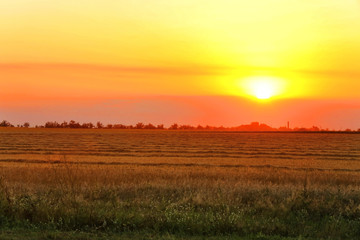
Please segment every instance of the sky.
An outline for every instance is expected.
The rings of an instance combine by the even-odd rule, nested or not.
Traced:
[[[52,121],[68,120],[134,124],[138,122],[194,124],[205,124],[234,126],[255,121],[264,122],[274,127],[284,126],[288,120],[295,126],[308,127],[315,125],[331,129],[360,128],[360,0],[312,0],[256,0],[252,1],[234,0],[131,0],[80,0],[76,1],[24,0],[0,0],[0,118],[18,124],[29,121],[34,125]]]

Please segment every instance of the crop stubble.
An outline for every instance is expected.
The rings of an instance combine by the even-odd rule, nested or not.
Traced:
[[[78,130],[14,129],[0,131],[0,166],[3,216],[6,221],[23,220],[42,227],[45,223],[57,229],[92,229],[118,231],[149,231],[191,234],[260,234],[287,236],[354,236],[360,232],[358,225],[360,217],[360,134],[246,133],[224,132],[97,130]]]

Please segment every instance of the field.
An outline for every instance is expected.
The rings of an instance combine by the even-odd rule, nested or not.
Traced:
[[[356,239],[360,234],[360,134],[298,133],[258,133],[152,130],[124,130],[14,129],[2,128],[0,132],[0,239],[225,239]]]

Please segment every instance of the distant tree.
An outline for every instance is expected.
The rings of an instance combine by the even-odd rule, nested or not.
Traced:
[[[164,129],[164,125],[162,124],[158,125],[157,124],[157,129]]]
[[[172,124],[169,128],[169,130],[177,130],[178,129],[178,125],[179,124],[176,123]]]
[[[81,126],[81,128],[91,129],[95,127],[94,126],[92,123],[83,123]]]
[[[183,130],[190,130],[196,128],[190,125],[181,125],[177,128]]]
[[[205,129],[204,128],[203,126],[199,125],[196,127],[196,129],[201,130]]]
[[[62,126],[60,124],[55,121],[56,122],[46,122],[45,124],[45,128],[59,128]]]
[[[59,125],[61,126],[59,127],[64,128],[68,128],[69,126],[67,122],[65,121]]]
[[[101,129],[102,128],[104,127],[102,123],[98,121],[96,124],[97,128]]]
[[[136,124],[135,128],[138,129],[143,129],[145,125],[141,122],[140,122]]]
[[[68,124],[70,128],[75,128],[76,124],[77,123],[73,120],[70,120],[69,124]]]
[[[320,128],[316,126],[314,126],[309,130],[312,131],[320,131]]]
[[[116,129],[123,129],[130,128],[128,126],[121,124],[114,124],[113,128]]]
[[[29,128],[30,127],[30,123],[28,122],[26,122],[22,125],[26,128]]]
[[[13,126],[11,123],[5,120],[4,120],[0,123],[0,127],[9,127]]]
[[[113,128],[113,125],[112,124],[108,124],[107,123],[106,128],[111,129]]]
[[[156,128],[153,124],[149,123],[149,124],[146,125],[145,124],[144,129],[156,129]]]
[[[76,122],[73,120],[71,120],[68,125],[69,125],[70,128],[80,128],[81,127],[80,123]]]

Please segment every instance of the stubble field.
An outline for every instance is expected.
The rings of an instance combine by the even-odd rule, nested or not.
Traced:
[[[0,219],[2,239],[110,239],[207,239],[355,239],[360,235],[360,134],[292,133],[256,133],[150,130],[116,130],[0,129]]]

